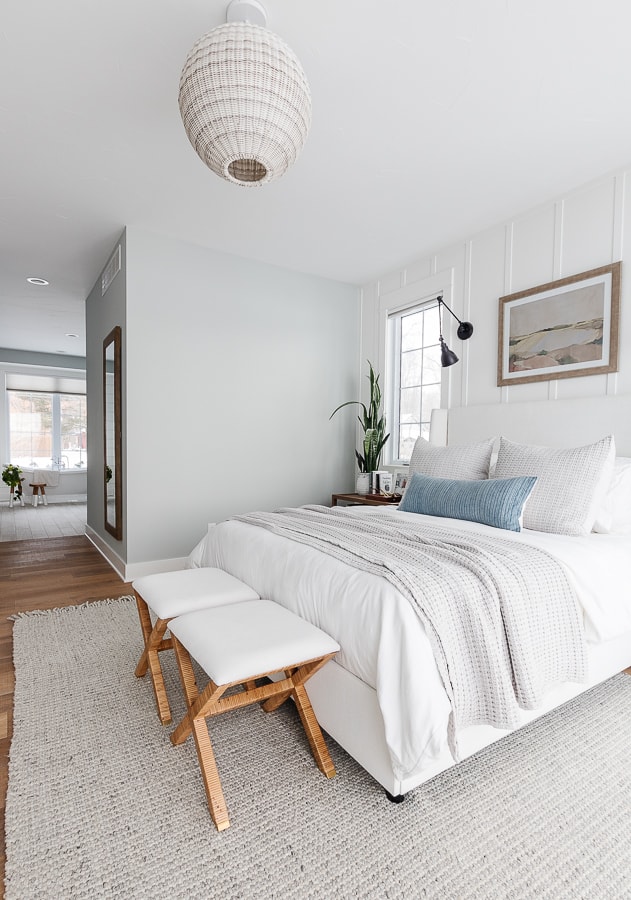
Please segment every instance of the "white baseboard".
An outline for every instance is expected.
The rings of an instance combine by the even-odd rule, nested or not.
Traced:
[[[138,578],[148,575],[181,570],[187,567],[188,557],[149,561],[147,562],[127,564],[97,532],[86,524],[86,535],[96,548],[104,557],[124,582],[131,582]]]
[[[86,524],[85,534],[101,554],[112,567],[123,581],[127,580],[125,576],[125,570],[126,566],[124,561],[103,539],[92,527]]]

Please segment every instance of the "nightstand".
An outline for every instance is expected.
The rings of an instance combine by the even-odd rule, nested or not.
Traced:
[[[332,495],[331,506],[337,506],[340,502],[351,505],[388,506],[397,505],[400,501],[402,497],[391,498],[387,498],[377,494],[340,493]]]

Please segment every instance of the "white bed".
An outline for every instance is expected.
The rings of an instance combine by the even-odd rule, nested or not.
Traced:
[[[362,571],[311,547],[244,522],[233,520],[208,527],[208,533],[191,554],[190,564],[219,566],[252,586],[262,596],[276,600],[331,633],[343,647],[339,655],[309,682],[310,697],[322,727],[392,795],[400,796],[455,762],[446,740],[450,705],[424,626],[406,598],[386,579]],[[532,531],[502,532],[505,539],[541,548],[561,562],[575,590],[583,618],[588,650],[588,676],[584,682],[559,684],[549,690],[538,709],[519,712],[524,723],[591,686],[631,665],[631,601],[627,576],[631,547],[631,534],[593,534],[570,536]],[[440,412],[433,424],[434,440],[447,437],[447,444],[465,444],[499,434],[524,443],[558,446],[585,444],[614,432],[617,455],[631,455],[630,398],[618,397],[600,401],[577,401],[490,407]],[[497,534],[498,529],[476,522],[420,516],[416,513],[388,509],[386,514],[400,520],[441,522],[463,535]],[[480,724],[457,731],[459,754],[461,759],[503,735],[504,731]],[[384,508],[355,507],[347,515],[360,518],[384,514]],[[583,423],[578,435],[575,430],[578,412]]]

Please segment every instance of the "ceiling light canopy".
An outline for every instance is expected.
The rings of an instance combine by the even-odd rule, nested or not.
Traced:
[[[227,181],[244,186],[262,185],[282,176],[295,161],[305,142],[311,122],[311,97],[308,82],[298,59],[282,39],[267,29],[265,11],[257,0],[232,0],[227,12],[227,22],[213,29],[199,39],[190,51],[181,74],[179,90],[179,106],[186,133],[197,154],[210,169]]]
[[[33,285],[40,286],[45,286],[50,285],[48,281],[42,278],[33,276],[26,278],[27,282]]]

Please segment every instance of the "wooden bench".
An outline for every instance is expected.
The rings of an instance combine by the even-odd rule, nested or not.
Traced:
[[[47,506],[47,498],[45,492],[45,483],[29,483],[29,485],[32,489],[32,505],[37,507],[38,503],[39,496],[41,493],[41,498],[44,505]]]
[[[259,595],[250,587],[223,570],[210,567],[204,567],[144,576],[131,583],[135,593],[144,647],[135,671],[136,677],[143,677],[149,669],[159,717],[162,724],[168,724],[171,720],[171,714],[159,658],[159,653],[172,648],[172,640],[164,637],[171,618],[212,606],[257,599]],[[152,623],[152,612],[156,622]]]
[[[182,744],[192,732],[194,738],[211,816],[219,832],[228,828],[230,823],[206,719],[254,703],[261,703],[266,713],[278,709],[289,697],[293,698],[317,765],[327,778],[334,777],[335,770],[305,688],[307,680],[331,659],[340,646],[320,629],[276,603],[266,600],[251,601],[205,609],[175,618],[169,623],[188,711],[171,735],[173,745]],[[191,661],[191,655],[209,677],[209,682],[200,694],[197,687]],[[240,685],[242,690],[226,693]]]
[[[22,486],[23,478],[20,478],[20,485],[11,485],[10,487],[9,508],[13,508],[15,499],[17,499],[21,506],[24,507],[24,503]]]

